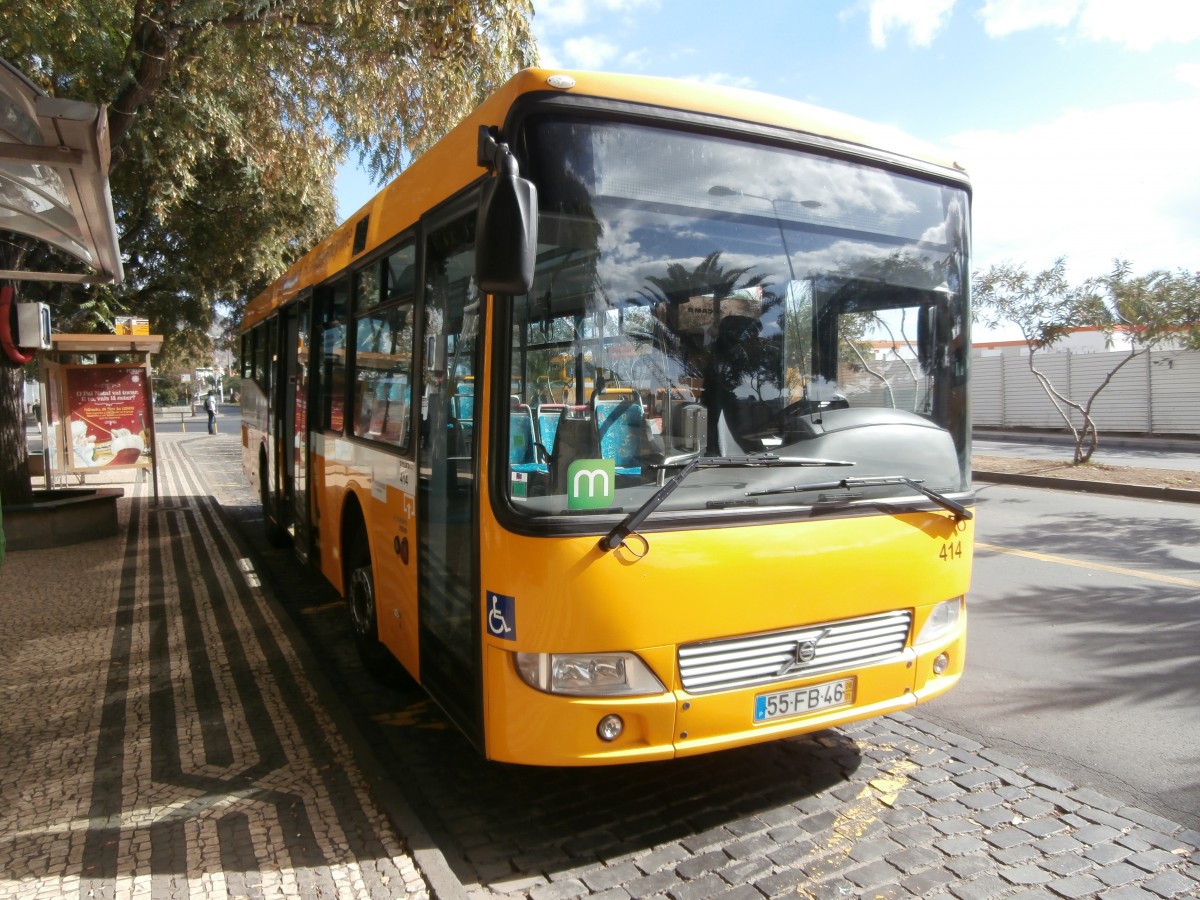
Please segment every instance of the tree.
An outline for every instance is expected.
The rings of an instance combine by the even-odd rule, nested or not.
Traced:
[[[176,335],[192,331],[207,335],[216,308],[235,320],[242,305],[333,227],[335,214],[332,186],[337,162],[355,152],[379,182],[393,175],[444,133],[510,73],[533,60],[530,0],[273,0],[61,0],[33,5],[23,0],[0,0],[0,54],[51,95],[107,105],[112,158],[109,175],[127,278],[120,286],[84,287],[24,284],[24,299],[50,302],[56,321],[89,330],[108,330],[114,314],[144,315],[170,345]],[[0,495],[15,503],[31,496],[23,458],[19,374],[0,366]],[[44,250],[31,242],[0,235],[0,266],[13,268]]]
[[[1112,271],[1072,288],[1066,277],[1066,259],[1060,258],[1050,268],[1031,276],[1023,267],[1007,263],[993,266],[985,273],[974,275],[973,295],[977,320],[991,327],[1010,322],[1019,328],[1028,350],[1028,366],[1074,436],[1073,463],[1088,463],[1098,446],[1099,438],[1092,412],[1096,400],[1120,370],[1136,358],[1164,344],[1200,348],[1200,273],[1155,271],[1136,277],[1127,261],[1116,260]],[[1115,333],[1120,330],[1128,341],[1128,350],[1115,355],[1115,363],[1085,399],[1068,398],[1037,366],[1037,353],[1055,347],[1074,327],[1092,326],[1103,330],[1111,347]],[[1077,425],[1070,412],[1074,410],[1082,424]]]
[[[691,270],[679,263],[669,263],[665,276],[647,276],[648,288],[639,291],[640,296],[651,306],[659,309],[661,318],[677,331],[680,306],[707,295],[712,298],[714,327],[721,319],[721,303],[736,291],[757,287],[763,283],[765,277],[760,274],[747,278],[750,268],[725,268],[720,259],[721,251],[713,251]]]

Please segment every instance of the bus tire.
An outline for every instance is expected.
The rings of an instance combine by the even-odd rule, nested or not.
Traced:
[[[378,620],[373,574],[369,552],[363,550],[350,564],[346,599],[349,613],[351,629],[360,658],[366,670],[375,677],[382,678],[390,673],[390,653],[378,636]],[[362,539],[365,545],[365,534]]]
[[[279,548],[287,546],[289,542],[289,534],[280,524],[275,508],[275,503],[271,493],[268,468],[265,454],[260,457],[259,479],[265,537],[269,546]]]

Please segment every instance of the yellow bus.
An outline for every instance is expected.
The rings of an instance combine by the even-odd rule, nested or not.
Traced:
[[[667,80],[533,69],[522,71],[246,307],[242,335],[242,437],[246,475],[260,489],[268,535],[289,544],[344,595],[355,636],[369,668],[399,661],[488,759],[563,767],[662,760],[784,738],[909,708],[951,688],[962,674],[973,533],[968,411],[970,183],[961,169],[888,130],[781,98]]]

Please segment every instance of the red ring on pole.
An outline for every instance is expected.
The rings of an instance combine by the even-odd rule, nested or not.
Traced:
[[[12,301],[14,292],[11,286],[0,287],[0,345],[9,361],[14,365],[23,365],[33,361],[37,351],[31,351],[27,353],[17,346],[12,335]]]

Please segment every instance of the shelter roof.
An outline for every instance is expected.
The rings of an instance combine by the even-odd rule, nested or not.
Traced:
[[[109,148],[106,107],[84,102],[52,98],[5,60],[0,59],[0,230],[31,236],[71,255],[93,269],[95,274],[26,270],[0,270],[0,279],[112,283],[124,278],[108,178]]]
[[[163,335],[149,335],[127,336],[104,334],[52,334],[51,339],[53,351],[61,353],[89,354],[100,353],[158,353],[164,340]]]

